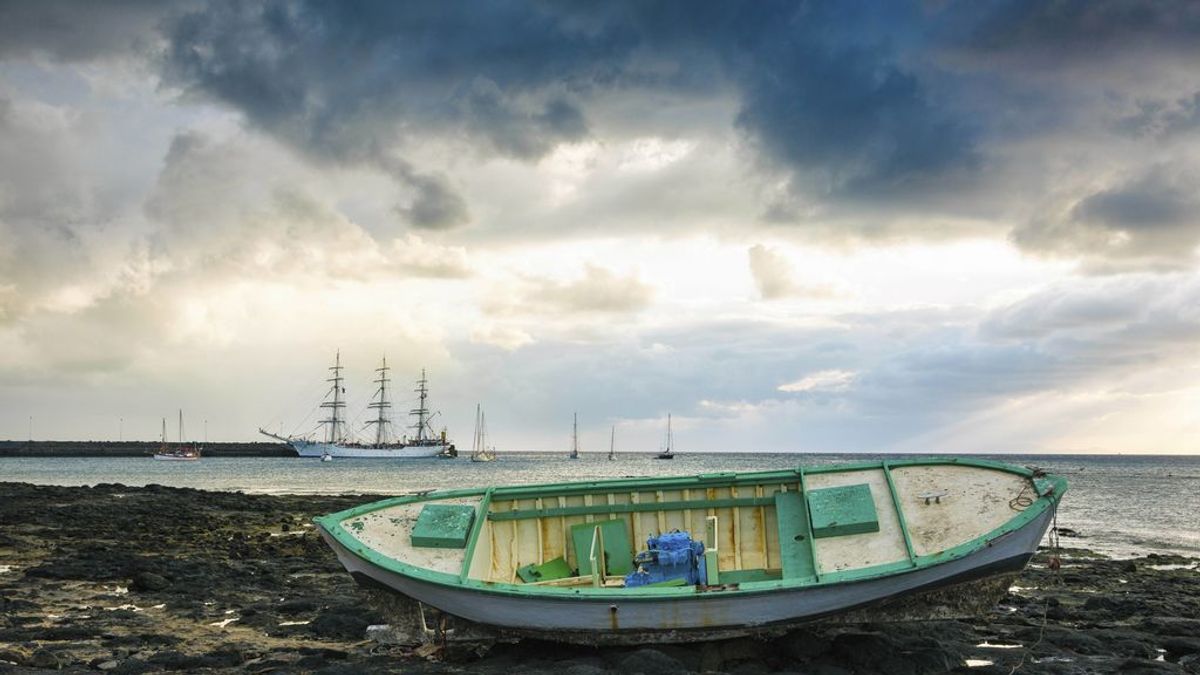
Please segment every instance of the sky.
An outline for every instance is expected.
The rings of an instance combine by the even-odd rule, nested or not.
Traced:
[[[426,369],[437,424],[468,446],[477,402],[499,450],[566,451],[577,411],[583,451],[604,450],[615,425],[618,451],[657,450],[670,412],[678,452],[1200,453],[1200,4],[1186,1],[662,2],[192,2],[0,1],[0,439],[151,439],[182,410],[188,437],[225,441],[258,440],[257,427],[301,435],[312,430],[328,367],[340,350],[354,430],[361,431],[380,358],[393,367],[399,417],[411,406],[411,382]]]

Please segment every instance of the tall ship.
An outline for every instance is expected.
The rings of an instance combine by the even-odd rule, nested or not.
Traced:
[[[358,439],[348,433],[344,410],[346,406],[340,352],[335,357],[335,365],[329,368],[331,375],[327,380],[331,385],[319,407],[328,411],[328,417],[319,421],[318,426],[324,427],[323,439],[310,435],[296,436],[275,434],[260,428],[260,433],[288,444],[302,457],[327,458],[394,458],[457,457],[457,449],[447,438],[446,429],[435,432],[427,403],[428,393],[428,382],[423,369],[414,390],[418,397],[418,404],[408,412],[414,423],[408,427],[411,433],[396,437],[390,417],[391,402],[389,398],[390,388],[389,368],[384,357],[376,371],[378,376],[374,381],[378,386],[367,409],[374,412],[374,417],[365,421],[365,427],[372,430],[367,440]]]

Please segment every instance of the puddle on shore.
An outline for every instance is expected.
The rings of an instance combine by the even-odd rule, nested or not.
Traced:
[[[969,658],[965,660],[965,662],[967,667],[982,667],[994,665],[993,661],[985,659],[975,659]]]
[[[994,644],[986,641],[975,645],[978,648],[1005,649],[1017,649],[1022,647],[1024,645],[1018,644]]]
[[[231,617],[221,621],[213,622],[207,625],[223,628],[234,622],[238,621],[240,617]]]
[[[1190,570],[1197,570],[1197,563],[1191,563],[1189,564],[1163,564],[1151,565],[1145,566],[1151,569],[1161,571]]]
[[[0,565],[0,574],[4,574],[12,572],[15,566],[9,565]]]
[[[1047,663],[1070,663],[1074,661],[1072,658],[1059,656],[1047,656],[1049,657],[1037,658],[1032,659],[1032,663],[1036,664]]]
[[[305,621],[286,621],[279,624],[280,627],[289,626],[306,625],[312,622],[306,619]]]

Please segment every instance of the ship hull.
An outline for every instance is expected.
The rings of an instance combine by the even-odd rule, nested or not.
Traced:
[[[200,459],[200,456],[179,456],[154,454],[154,459],[158,461],[196,461]]]
[[[864,609],[864,615],[844,618],[862,621],[895,620],[880,605],[903,605],[907,598],[916,600],[902,619],[954,619],[977,615],[999,601],[1035,551],[1053,515],[1047,511],[1019,530],[1000,537],[973,555],[923,569],[856,582],[755,593],[699,593],[687,598],[669,598],[622,602],[620,597],[594,598],[565,597],[545,598],[522,597],[427,582],[387,570],[362,559],[322,529],[321,534],[343,565],[360,584],[382,588],[506,634],[572,643],[621,645],[651,642],[687,642],[743,636],[783,629]],[[934,596],[932,605],[916,599],[925,594]]]
[[[589,644],[680,642],[772,632],[815,620],[867,621],[956,618],[978,614],[998,601],[1035,551],[1054,518],[1067,481],[1032,469],[967,458],[912,458],[763,472],[708,474],[514,486],[417,493],[376,502],[315,519],[321,533],[344,567],[361,583],[381,587],[452,616],[506,634]],[[702,545],[698,580],[683,578],[675,585],[630,583],[653,571],[656,534],[670,529]],[[417,532],[426,509],[467,514],[458,533],[438,541]],[[451,533],[449,526],[435,525],[425,531]],[[539,569],[561,569],[539,579]]]
[[[296,451],[300,457],[320,458],[326,454],[335,458],[411,459],[434,457],[450,448],[451,444],[418,445],[375,448],[367,446],[361,447],[327,443],[294,441],[288,444]]]

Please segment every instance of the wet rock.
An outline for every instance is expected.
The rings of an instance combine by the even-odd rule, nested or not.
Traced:
[[[679,661],[656,649],[648,648],[642,648],[626,655],[618,661],[619,671],[625,675],[641,674],[650,675],[657,675],[665,673],[682,673],[687,671],[684,665]]]
[[[58,670],[64,665],[59,655],[48,649],[43,648],[35,650],[26,661],[24,665],[34,668]]]
[[[1178,665],[1166,662],[1144,659],[1127,659],[1119,664],[1116,671],[1124,674],[1135,675],[1146,674],[1159,675],[1163,673],[1180,673],[1184,671]]]
[[[1175,657],[1190,654],[1200,654],[1200,637],[1191,637],[1171,636],[1162,641],[1162,647],[1167,650],[1168,654]]]
[[[165,590],[170,586],[170,582],[161,575],[150,572],[140,572],[134,576],[129,586],[130,590],[137,592],[156,592]]]
[[[831,643],[827,636],[807,630],[799,630],[791,633],[775,642],[776,648],[792,659],[799,661],[808,661],[827,653],[831,648]]]
[[[384,623],[383,618],[378,613],[360,607],[350,606],[339,606],[330,608],[320,613],[309,625],[311,632],[321,637],[337,639],[360,640],[365,637],[367,626]]]
[[[29,653],[15,646],[0,648],[0,663],[5,663],[17,665],[24,665],[27,661],[29,657]]]

